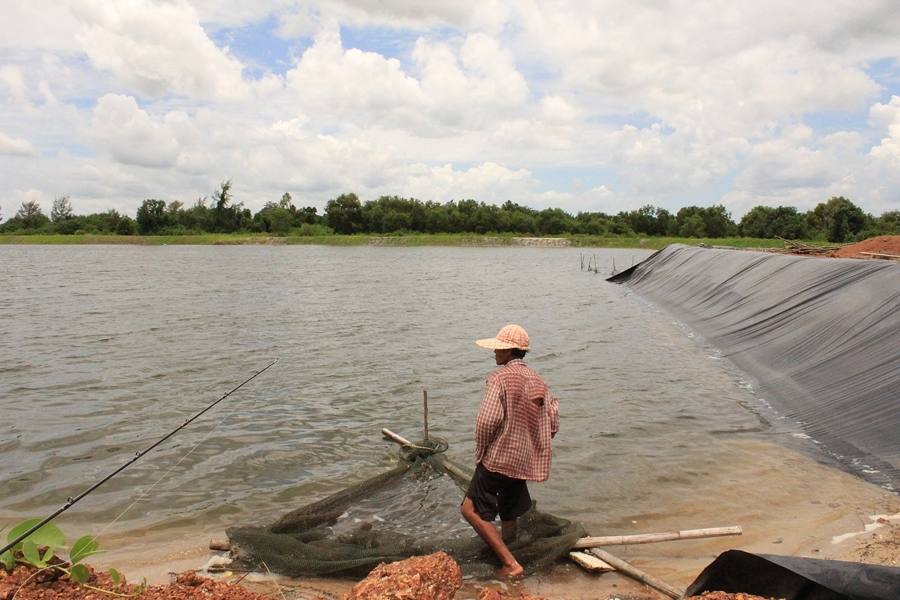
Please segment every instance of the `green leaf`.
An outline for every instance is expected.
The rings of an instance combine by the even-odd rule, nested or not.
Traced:
[[[22,553],[25,561],[29,564],[38,568],[43,568],[47,566],[46,562],[41,559],[37,546],[32,539],[29,538],[24,541],[22,548]]]
[[[90,578],[90,572],[85,565],[78,564],[71,567],[69,573],[71,579],[81,584],[87,583]]]
[[[54,524],[48,523],[30,535],[25,539],[33,541],[38,546],[45,546],[57,548],[61,547],[65,545],[65,537],[61,530]],[[29,519],[15,526],[9,533],[6,541],[11,542],[18,537],[39,523],[42,519]],[[19,548],[17,546],[14,550]]]
[[[7,571],[12,571],[15,566],[15,560],[11,550],[8,550],[0,555],[0,564],[3,564]]]
[[[122,577],[120,573],[114,568],[110,568],[108,572],[109,575],[114,584],[117,586],[121,583]]]
[[[99,543],[91,536],[83,536],[76,541],[72,546],[69,553],[70,563],[74,565],[80,562],[84,559],[98,551]]]
[[[43,563],[48,563],[52,557],[53,557],[55,552],[55,548],[51,547],[47,547],[42,558]]]

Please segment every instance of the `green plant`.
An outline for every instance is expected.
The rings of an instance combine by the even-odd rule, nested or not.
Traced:
[[[65,550],[65,534],[55,525],[48,522],[0,556],[0,562],[7,571],[12,571],[17,563],[26,564],[40,570],[54,569],[66,574],[70,579],[91,589],[113,595],[122,596],[122,594],[86,585],[91,576],[89,570],[82,562],[99,551],[99,544],[93,536],[88,535],[78,538],[68,549],[67,560],[57,553]],[[39,523],[41,519],[30,519],[20,523],[11,529],[7,536],[7,542],[11,542]],[[118,588],[123,579],[120,573],[114,569],[110,569],[109,576]]]

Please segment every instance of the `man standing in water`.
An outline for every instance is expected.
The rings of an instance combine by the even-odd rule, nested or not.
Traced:
[[[529,335],[521,326],[510,324],[502,328],[496,337],[477,340],[476,345],[493,350],[498,368],[487,377],[482,403],[476,420],[475,471],[460,512],[503,563],[497,574],[504,577],[521,577],[524,570],[505,543],[516,540],[517,519],[532,507],[526,480],[544,482],[549,476],[552,449],[551,440],[559,430],[558,399],[550,395],[548,386],[538,374],[526,365],[523,359],[530,347]],[[500,514],[502,537],[491,522]]]

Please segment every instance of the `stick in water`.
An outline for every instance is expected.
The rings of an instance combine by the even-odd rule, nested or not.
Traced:
[[[428,397],[427,390],[423,389],[424,418],[424,438],[427,442],[429,440],[428,417]]]

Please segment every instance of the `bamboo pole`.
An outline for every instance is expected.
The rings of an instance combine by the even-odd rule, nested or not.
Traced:
[[[463,486],[467,486],[471,480],[472,476],[472,472],[467,472],[462,468],[456,465],[450,460],[443,455],[439,455],[438,459],[442,468],[452,477]]]
[[[607,563],[620,572],[663,593],[672,598],[677,600],[683,597],[684,591],[673,587],[609,553],[593,547],[589,552],[598,558]]]
[[[591,554],[580,552],[570,552],[569,555],[574,562],[583,568],[591,572],[600,573],[608,572],[616,570],[611,565]]]
[[[403,447],[406,447],[415,449],[431,451],[433,449],[426,447],[417,445],[386,428],[382,428],[382,432],[383,436]]]
[[[651,543],[679,540],[707,538],[734,535],[742,535],[742,529],[738,526],[729,526],[727,527],[720,527],[669,532],[631,535],[606,536],[581,538],[574,544],[573,549],[578,550],[603,546]]]
[[[424,440],[429,441],[428,416],[428,397],[427,390],[423,388],[424,419]]]

